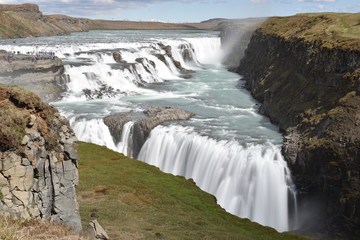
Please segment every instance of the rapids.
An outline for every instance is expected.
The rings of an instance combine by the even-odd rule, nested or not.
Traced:
[[[200,188],[216,196],[218,203],[229,212],[275,228],[279,231],[286,231],[291,229],[292,206],[296,205],[296,191],[291,179],[291,174],[281,154],[282,138],[276,126],[272,125],[268,119],[258,113],[258,104],[242,86],[238,75],[227,71],[221,64],[222,54],[220,39],[217,32],[197,31],[91,31],[87,33],[75,33],[65,36],[18,39],[15,43],[9,40],[1,40],[2,48],[9,51],[32,52],[55,52],[63,61],[67,77],[66,90],[59,101],[53,103],[69,120],[79,140],[95,143],[123,153],[129,156],[133,155],[131,145],[133,121],[126,123],[123,128],[120,142],[115,142],[102,118],[110,114],[142,111],[151,106],[170,106],[182,108],[196,114],[192,119],[158,126],[151,133],[141,150],[138,159],[147,163],[157,166],[163,171],[193,179]],[[114,53],[119,57],[116,61]]]

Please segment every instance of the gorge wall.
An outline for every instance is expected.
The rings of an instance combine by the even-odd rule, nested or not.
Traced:
[[[244,76],[245,84],[255,98],[262,102],[261,111],[277,124],[284,133],[283,153],[291,169],[298,190],[299,206],[300,233],[309,234],[317,238],[332,239],[358,239],[360,232],[358,227],[360,223],[360,63],[360,14],[304,14],[283,18],[275,17],[269,19],[254,32],[245,55],[236,71]]]
[[[76,233],[81,231],[81,225],[75,187],[78,183],[78,176],[77,163],[79,158],[76,151],[77,140],[66,119],[59,114],[54,108],[44,103],[34,94],[17,87],[7,87],[0,84],[0,120],[2,124],[0,131],[0,214],[20,218],[28,219],[32,218],[52,220],[65,223],[72,227]]]

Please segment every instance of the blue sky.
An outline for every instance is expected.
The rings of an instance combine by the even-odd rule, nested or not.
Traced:
[[[124,20],[141,21],[157,20],[167,22],[197,22],[213,18],[242,18],[253,17],[276,16],[283,16],[292,15],[303,12],[360,12],[360,0],[31,0],[0,0],[0,3],[13,4],[17,4],[30,2],[40,5],[40,9],[46,14],[63,14],[76,17],[84,17],[94,19]]]

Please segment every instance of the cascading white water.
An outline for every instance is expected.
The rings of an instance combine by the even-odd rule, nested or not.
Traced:
[[[133,126],[135,122],[134,121],[130,121],[126,123],[125,123],[123,127],[122,132],[121,141],[116,145],[117,151],[118,151],[129,157],[133,157],[132,148],[131,141],[132,143],[132,137]]]
[[[204,38],[200,39],[196,38],[187,38],[184,40],[188,41],[194,50],[196,57],[197,61],[198,61],[202,64],[220,64],[222,59],[221,42],[220,38]]]
[[[104,123],[102,119],[95,119],[87,120],[83,119],[72,124],[72,127],[78,139],[81,141],[93,143],[99,145],[103,145],[113,150],[116,150],[116,148],[112,137],[110,132],[108,128]]]
[[[140,155],[141,159],[159,167],[164,171],[182,175],[194,179],[201,188],[215,195],[222,206],[234,214],[274,227],[280,231],[289,230],[288,215],[288,201],[296,201],[295,193],[291,191],[291,177],[278,148],[270,144],[256,146],[255,142],[277,141],[277,129],[275,134],[267,132],[271,124],[256,113],[256,103],[249,100],[252,96],[243,94],[237,87],[239,76],[228,72],[218,65],[221,61],[221,45],[216,33],[187,34],[167,36],[172,31],[166,31],[165,37],[160,37],[156,31],[91,31],[87,33],[77,33],[62,37],[49,37],[49,41],[39,38],[17,40],[17,42],[35,41],[21,46],[2,44],[3,49],[23,52],[53,51],[65,63],[65,72],[71,81],[67,83],[68,90],[64,99],[54,105],[60,108],[70,116],[71,124],[79,140],[96,143],[131,156],[131,123],[125,124],[121,142],[115,144],[107,127],[101,118],[111,113],[139,111],[154,105],[176,106],[194,112],[197,118],[186,122],[200,133],[222,139],[234,139],[234,141],[216,141],[210,138],[202,137],[190,129],[181,127],[159,127],[153,130]],[[184,79],[163,47],[170,45],[172,57],[184,67],[196,71],[191,79]],[[118,63],[113,57],[113,52],[119,52],[122,62]],[[166,82],[162,85],[151,85],[151,89],[145,88],[150,83]],[[244,147],[235,141],[244,142],[253,142]],[[85,96],[84,90],[89,90],[93,96]],[[88,100],[98,96],[107,100]],[[288,200],[287,195],[294,195],[293,200]]]
[[[138,159],[152,165],[158,166],[162,171],[176,175],[181,175],[187,178],[192,178],[201,189],[212,194],[217,197],[218,203],[228,211],[241,217],[248,218],[261,224],[273,227],[280,231],[289,230],[288,211],[288,192],[292,191],[290,173],[279,149],[272,145],[251,145],[244,147],[235,142],[219,141],[200,136],[188,128],[177,126],[164,127],[158,125],[152,132],[140,152]]]

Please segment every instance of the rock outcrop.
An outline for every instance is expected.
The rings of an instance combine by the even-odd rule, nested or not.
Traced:
[[[39,95],[44,101],[48,102],[56,100],[60,97],[60,94],[66,90],[66,85],[67,79],[64,75],[64,67],[61,59],[56,57],[47,55],[45,56],[40,56],[17,54],[12,54],[10,58],[4,50],[0,57],[0,83],[8,85],[17,85],[22,87]]]
[[[256,30],[237,71],[244,76],[246,86],[255,98],[262,102],[261,111],[277,124],[284,133],[284,142],[283,153],[291,168],[298,191],[300,222],[301,226],[300,233],[311,234],[316,237],[329,233],[324,239],[357,239],[360,235],[359,227],[360,223],[360,64],[360,40],[342,31],[350,26],[352,32],[356,34],[359,23],[353,20],[359,18],[359,14],[315,14],[313,15],[300,15],[284,18],[270,18]]]
[[[186,120],[195,115],[189,112],[182,109],[170,107],[152,107],[141,113],[132,112],[125,114],[123,113],[110,115],[104,118],[104,123],[108,126],[111,133],[116,143],[120,142],[122,133],[122,129],[126,122],[134,121],[134,124],[132,128],[132,140],[131,144],[132,148],[132,152],[131,157],[136,158],[152,129],[161,124],[167,121]]]
[[[79,159],[77,152],[77,139],[70,128],[67,120],[63,117],[52,107],[43,102],[34,94],[17,87],[6,87],[0,84],[0,118],[3,125],[0,131],[0,214],[25,219],[46,219],[65,223],[72,227],[76,233],[81,231],[81,225],[75,187],[78,183],[78,176],[77,163]]]

